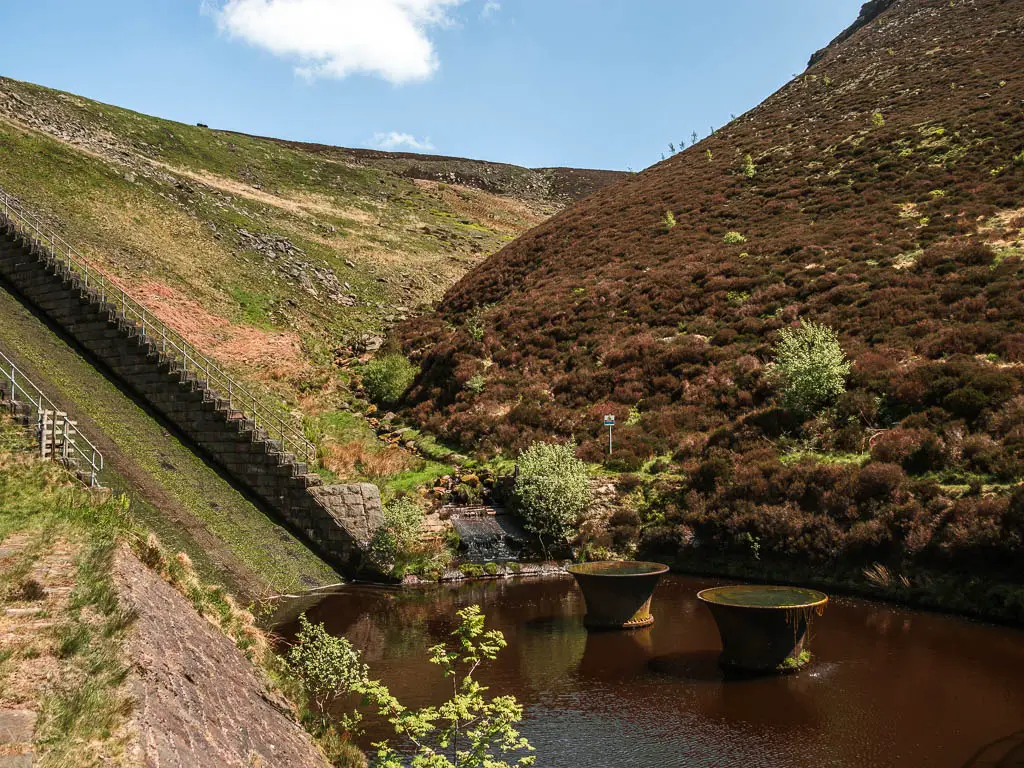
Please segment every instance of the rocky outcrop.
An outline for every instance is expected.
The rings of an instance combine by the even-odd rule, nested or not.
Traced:
[[[856,21],[833,40],[826,47],[819,50],[812,55],[808,63],[808,67],[812,66],[823,58],[829,49],[845,41],[860,29],[870,23],[894,4],[897,0],[870,0],[863,5]]]
[[[327,265],[318,266],[311,261],[304,250],[296,246],[286,238],[255,233],[239,227],[238,232],[239,244],[245,250],[250,250],[260,254],[265,260],[273,276],[297,286],[315,298],[322,298],[346,306],[355,306],[359,297],[351,292],[351,285],[340,281],[334,271]]]
[[[224,766],[287,766],[291,768],[326,768],[329,764],[307,733],[296,723],[288,702],[278,693],[270,689],[259,671],[218,628],[198,615],[186,599],[127,551],[121,551],[115,560],[114,579],[121,601],[136,615],[127,650],[132,670],[130,682],[135,703],[133,718],[138,735],[137,758],[133,763],[153,768],[220,768]]]

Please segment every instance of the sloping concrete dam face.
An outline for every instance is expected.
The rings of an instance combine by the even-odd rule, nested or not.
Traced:
[[[383,520],[378,488],[370,484],[325,487],[322,480],[239,412],[230,410],[228,402],[191,373],[183,373],[172,360],[161,354],[158,343],[143,337],[134,322],[126,322],[115,307],[85,285],[77,276],[67,277],[61,266],[0,221],[0,277],[97,360],[124,386],[163,417],[211,458],[228,476],[303,535],[324,558],[350,577],[368,572],[364,552],[374,530]]]

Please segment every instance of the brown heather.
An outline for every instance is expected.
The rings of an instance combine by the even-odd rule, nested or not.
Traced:
[[[898,0],[870,4],[881,13],[823,51],[810,68],[760,105],[691,149],[593,195],[526,234],[476,268],[447,293],[436,314],[402,325],[400,342],[423,370],[403,407],[407,416],[441,436],[489,454],[513,454],[536,438],[576,438],[582,457],[634,472],[656,455],[668,459],[682,486],[669,521],[734,548],[755,534],[780,553],[882,558],[894,552],[938,559],[954,555],[1003,562],[1021,552],[1021,501],[1008,498],[1024,474],[1024,230],[1024,165],[1014,160],[1024,149],[1024,4],[1008,0]],[[778,391],[767,370],[779,331],[802,318],[834,327],[854,365],[846,394],[832,410],[803,424],[777,406]],[[603,460],[602,413],[618,416],[616,455]],[[487,378],[479,392],[464,385],[478,374]],[[757,167],[754,179],[742,173],[747,154]],[[731,245],[722,240],[731,231],[747,240]],[[663,226],[669,210],[678,226]]]

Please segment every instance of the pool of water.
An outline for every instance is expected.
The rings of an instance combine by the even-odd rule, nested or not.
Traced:
[[[821,766],[1018,766],[1022,762],[997,762],[1019,749],[1018,761],[1024,754],[1024,632],[863,601],[833,598],[812,628],[813,664],[790,676],[753,679],[725,679],[717,664],[719,638],[708,608],[695,599],[698,591],[724,582],[670,575],[663,578],[652,601],[655,625],[638,631],[589,633],[583,628],[584,600],[571,578],[477,583],[408,593],[351,586],[308,609],[307,613],[362,649],[374,675],[384,680],[404,704],[414,707],[444,701],[451,686],[427,660],[426,647],[444,640],[454,627],[456,609],[480,603],[491,627],[502,630],[510,645],[481,677],[493,695],[514,693],[527,709],[522,731],[537,749],[537,765],[546,768],[698,767],[703,768]],[[366,736],[366,744],[390,734],[374,727]],[[293,626],[278,628],[287,638]]]

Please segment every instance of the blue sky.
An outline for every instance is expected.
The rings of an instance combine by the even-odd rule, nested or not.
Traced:
[[[162,117],[264,135],[347,146],[421,150],[540,167],[558,165],[639,170],[660,159],[669,142],[708,132],[755,105],[804,68],[809,55],[855,20],[861,0],[375,0],[36,0],[0,6],[4,43],[0,51],[0,73]]]

